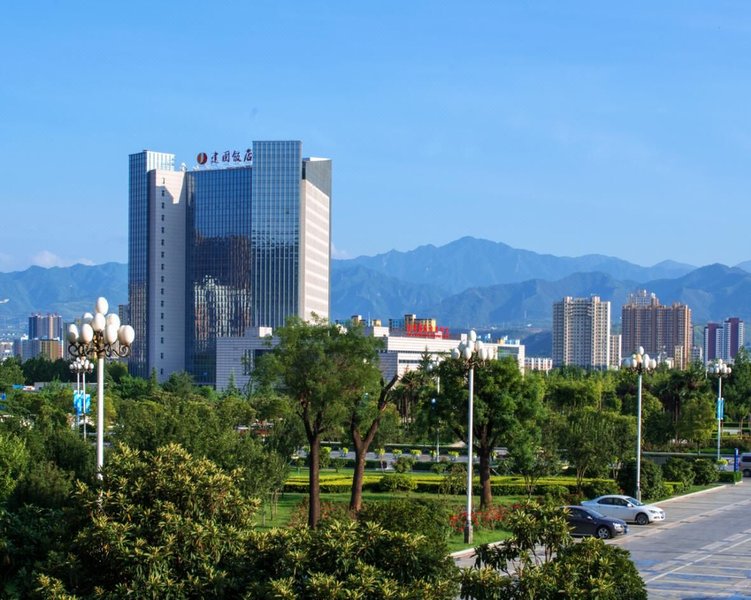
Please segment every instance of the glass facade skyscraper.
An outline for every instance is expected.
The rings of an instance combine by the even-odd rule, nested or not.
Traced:
[[[199,168],[177,172],[172,167],[147,169],[148,155],[169,156],[145,152],[131,156],[130,301],[131,321],[144,342],[131,359],[132,373],[146,376],[154,369],[161,381],[180,368],[190,372],[198,384],[214,385],[216,374],[216,338],[241,336],[252,326],[280,327],[291,314],[306,318],[313,313],[328,317],[329,295],[331,160],[303,158],[300,141],[255,141],[252,150],[252,163],[223,169]],[[184,318],[174,319],[173,307],[183,307]]]

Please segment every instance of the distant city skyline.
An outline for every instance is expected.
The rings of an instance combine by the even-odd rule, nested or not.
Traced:
[[[176,153],[176,163],[193,167],[200,152],[243,150],[255,139],[298,139],[335,164],[331,217],[335,259],[445,244],[468,235],[556,256],[604,254],[647,266],[669,259],[698,266],[719,262],[730,266],[751,259],[747,243],[751,124],[746,100],[751,94],[751,6],[739,0],[710,4],[696,0],[638,1],[626,7],[587,1],[543,1],[532,4],[480,1],[465,5],[388,1],[376,4],[263,2],[222,8],[195,3],[76,6],[45,2],[8,5],[1,25],[0,159],[5,166],[0,192],[3,228],[0,249],[0,270],[127,261],[128,183],[123,174],[130,154],[145,149]],[[722,222],[722,243],[706,244],[701,233],[714,222]]]

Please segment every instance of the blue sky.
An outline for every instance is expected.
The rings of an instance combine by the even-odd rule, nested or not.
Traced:
[[[746,240],[751,179],[751,4],[744,1],[649,1],[624,3],[540,1],[452,2],[296,2],[246,2],[10,3],[0,19],[0,220],[0,271],[85,262],[127,261],[127,155],[145,148],[173,153],[191,166],[200,150],[245,148],[253,139],[302,139],[305,154],[334,159],[333,242],[337,258],[442,244],[468,234],[554,255],[609,254],[646,265],[669,259],[700,265],[715,262],[734,264],[751,258]]]

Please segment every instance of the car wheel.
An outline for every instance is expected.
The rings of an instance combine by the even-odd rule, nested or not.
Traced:
[[[638,525],[646,525],[649,523],[649,519],[647,515],[644,513],[640,513],[636,516],[635,520]]]
[[[744,469],[743,472],[743,476],[746,477],[751,477],[751,469]]]
[[[601,539],[609,539],[613,536],[612,535],[608,527],[602,526],[601,526],[597,528],[596,532],[596,536]]]

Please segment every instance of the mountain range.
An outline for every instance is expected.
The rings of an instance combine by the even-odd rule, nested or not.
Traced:
[[[594,294],[612,302],[613,324],[617,323],[621,307],[630,292],[642,288],[657,294],[662,303],[684,302],[692,308],[694,323],[723,320],[731,315],[751,320],[751,260],[733,267],[717,264],[700,267],[669,261],[646,267],[603,255],[561,257],[516,249],[502,243],[466,237],[440,247],[426,245],[407,252],[392,251],[379,255],[332,261],[331,285],[332,319],[346,319],[356,314],[385,321],[410,313],[437,318],[439,324],[455,329],[513,329],[522,326],[549,327],[552,319],[552,303],[565,296],[586,297]],[[33,312],[57,312],[70,319],[92,308],[96,297],[104,294],[113,306],[127,301],[127,264],[108,263],[104,265],[46,269],[34,266],[22,272],[0,273],[0,326],[23,322]]]

